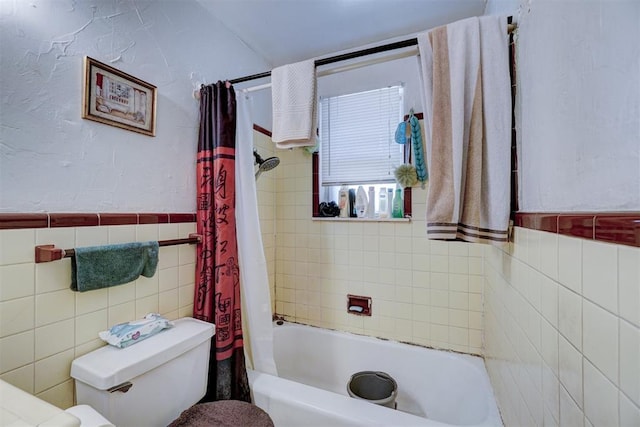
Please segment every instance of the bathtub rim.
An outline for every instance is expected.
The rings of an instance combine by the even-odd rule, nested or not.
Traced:
[[[458,351],[433,347],[415,343],[399,341],[393,339],[378,337],[347,331],[290,321],[283,318],[275,318],[272,324],[274,328],[294,328],[307,329],[312,328],[319,333],[343,335],[358,340],[373,342],[380,342],[385,345],[407,347],[411,350],[423,350],[435,352],[440,356],[457,359],[470,365],[481,377],[483,389],[488,393],[487,400],[488,405],[486,417],[480,423],[470,424],[459,424],[460,426],[472,427],[489,426],[504,426],[503,420],[497,402],[494,390],[489,377],[484,356],[476,354],[465,353]],[[427,425],[456,426],[457,424],[450,424],[407,412],[401,412],[421,420],[426,420],[433,424]],[[327,390],[313,386],[278,377],[281,380],[299,384],[349,399],[354,399],[347,395]],[[255,373],[262,374],[261,372],[255,371]]]

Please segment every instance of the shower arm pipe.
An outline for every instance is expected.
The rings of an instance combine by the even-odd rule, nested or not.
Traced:
[[[357,58],[393,50],[410,47],[419,45],[417,38],[413,38],[364,49],[325,58],[318,59],[314,61],[316,67]],[[229,80],[230,84],[235,84],[268,77],[272,76],[270,71],[260,73],[237,78]],[[513,32],[516,28],[515,24],[511,24],[511,17],[509,17],[508,30],[509,33]]]
[[[52,244],[47,245],[39,245],[35,246],[35,263],[49,262],[59,260],[63,258],[69,258],[75,256],[75,249],[65,249],[57,248]],[[158,242],[159,247],[185,244],[197,244],[202,242],[202,235],[195,233],[191,233],[188,238],[163,240]]]

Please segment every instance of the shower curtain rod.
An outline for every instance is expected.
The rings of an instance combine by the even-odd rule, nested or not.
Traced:
[[[315,67],[331,64],[337,62],[353,59],[360,57],[408,47],[416,46],[418,42],[417,38],[409,39],[373,47],[356,51],[315,60]],[[259,73],[229,80],[230,84],[235,84],[271,76],[271,71]],[[516,26],[510,22],[512,17],[508,17],[508,32],[512,33]]]
[[[392,43],[343,54],[320,59],[314,61],[316,67],[342,61],[397,49],[409,47],[418,45],[417,38],[416,38],[406,40]],[[229,80],[230,84],[235,84],[261,78],[268,77],[271,75],[271,71],[260,73]]]
[[[377,58],[365,60],[350,64],[328,69],[324,69],[317,72],[317,77],[322,77],[334,74],[348,71],[379,63],[392,61],[418,55],[419,53],[417,47],[413,48],[413,49],[390,55],[385,56],[381,58]],[[240,89],[241,92],[245,93],[257,91],[269,88],[273,85],[269,82],[263,84]]]

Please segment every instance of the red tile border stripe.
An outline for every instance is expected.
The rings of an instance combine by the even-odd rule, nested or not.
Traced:
[[[74,227],[95,226],[99,226],[99,217],[97,213],[49,213],[50,224],[50,228],[67,227]]]
[[[164,213],[164,214],[145,213],[143,214],[138,214],[138,224],[150,224],[169,223],[169,214]]]
[[[597,215],[595,218],[595,232],[594,239],[597,240],[634,246],[640,246],[640,215]]]
[[[555,213],[536,213],[518,212],[515,216],[515,225],[520,227],[617,244],[640,247],[640,212]],[[191,223],[196,222],[196,213],[190,213],[8,213],[0,213],[0,230],[16,229],[97,226],[181,223]]]
[[[169,222],[172,223],[183,223],[196,222],[196,214],[194,213],[170,213],[169,216]]]
[[[196,222],[196,213],[0,213],[0,230],[15,229],[40,228],[79,227],[90,226],[105,226],[128,225],[155,224],[178,223],[191,223]]]
[[[114,225],[125,225],[138,224],[138,214],[132,213],[99,213],[99,225],[103,226]]]
[[[26,213],[22,214],[18,213],[0,213],[0,229],[13,229],[36,228],[47,228],[49,225],[49,216],[45,213]]]
[[[640,247],[640,212],[595,212],[573,213],[534,213],[518,212],[515,216],[515,226],[593,240],[616,244]]]
[[[270,139],[272,136],[272,132],[265,128],[254,123],[253,126],[253,130],[263,134],[269,137]]]
[[[566,214],[560,214],[557,219],[558,233],[559,234],[577,237],[582,237],[588,239],[593,239],[595,233],[594,231],[595,215],[591,214],[580,215]]]

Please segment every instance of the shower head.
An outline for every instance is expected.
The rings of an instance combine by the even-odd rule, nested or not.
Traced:
[[[277,157],[271,157],[266,159],[262,159],[262,157],[258,154],[256,150],[254,150],[255,163],[259,166],[255,174],[255,179],[257,180],[261,173],[275,168],[280,163],[280,159]]]

